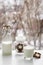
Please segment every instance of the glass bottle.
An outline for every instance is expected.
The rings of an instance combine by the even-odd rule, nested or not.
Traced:
[[[12,39],[10,29],[8,28],[5,32],[7,33],[3,35],[5,35],[2,41],[2,54],[5,55],[11,55],[12,53]],[[6,27],[7,27],[7,26],[6,25]]]

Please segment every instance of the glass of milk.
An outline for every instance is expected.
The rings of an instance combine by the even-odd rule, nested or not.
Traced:
[[[5,55],[11,55],[12,53],[12,42],[10,41],[3,41],[2,44],[2,54]]]
[[[35,47],[29,46],[25,46],[24,49],[24,58],[28,60],[31,60],[33,58],[34,48]]]

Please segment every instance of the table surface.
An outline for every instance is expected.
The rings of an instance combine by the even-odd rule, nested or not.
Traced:
[[[28,61],[30,60],[25,60],[23,54],[17,54],[16,51],[12,51],[12,55],[10,56],[3,56],[2,54],[2,50],[0,50],[0,65],[43,65],[43,50],[34,50],[40,52],[41,54],[41,58],[39,59],[32,58],[34,59],[32,60]]]

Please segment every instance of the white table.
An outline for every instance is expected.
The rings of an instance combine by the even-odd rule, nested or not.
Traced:
[[[19,55],[17,55],[15,51],[12,51],[12,55],[10,56],[2,56],[2,50],[0,50],[0,65],[43,65],[43,50],[38,51],[40,50],[36,50],[41,53],[41,58],[39,59],[32,58],[34,59],[30,61],[29,60],[25,60],[23,54]]]

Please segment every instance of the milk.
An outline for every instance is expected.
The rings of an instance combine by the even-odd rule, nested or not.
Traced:
[[[2,42],[2,54],[5,55],[11,55],[12,53],[12,44],[11,43],[13,42],[9,41],[6,41]]]
[[[33,58],[34,49],[35,48],[31,46],[27,46],[25,47],[24,48],[24,58],[28,59],[29,60]]]

